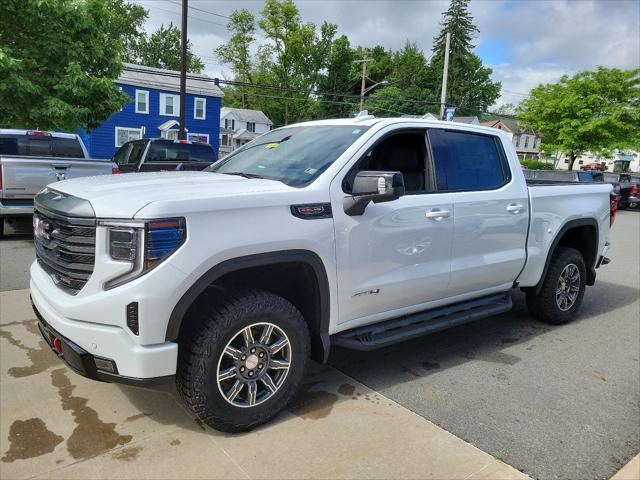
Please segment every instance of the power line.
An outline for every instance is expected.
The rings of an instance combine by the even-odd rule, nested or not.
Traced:
[[[199,21],[203,23],[219,26],[226,28],[226,25],[224,24],[201,18],[196,16],[188,15],[188,18],[194,20]],[[153,9],[171,13],[176,15],[180,15],[180,12],[170,10],[160,7],[153,5],[145,5],[145,8]],[[144,1],[150,1],[148,0],[141,0]]]
[[[217,13],[195,7],[194,6],[188,5],[188,9],[197,11],[210,14],[216,16],[227,19],[231,20],[231,17]],[[168,2],[176,5],[180,5],[181,4],[172,0],[167,0]]]

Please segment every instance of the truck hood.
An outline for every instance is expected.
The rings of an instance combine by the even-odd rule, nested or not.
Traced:
[[[144,207],[155,202],[170,203],[199,200],[206,204],[208,199],[235,196],[249,196],[262,194],[297,190],[278,181],[263,179],[250,179],[238,176],[210,172],[187,171],[183,172],[165,172],[131,173],[78,178],[50,184],[48,189],[90,201],[97,218],[132,218]]]

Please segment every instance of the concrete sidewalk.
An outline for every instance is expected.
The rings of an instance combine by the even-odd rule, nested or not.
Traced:
[[[183,407],[173,387],[151,390],[89,381],[71,372],[50,351],[40,337],[25,289],[0,293],[0,478],[155,478],[314,478],[519,479],[527,476],[328,366],[314,365],[298,398],[273,422],[251,433],[236,435],[221,434],[203,426]]]

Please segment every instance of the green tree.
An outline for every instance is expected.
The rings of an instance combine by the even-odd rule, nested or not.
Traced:
[[[147,37],[146,35],[139,38],[137,42],[127,53],[127,59],[132,62],[146,66],[171,70],[181,70],[181,30],[171,22],[168,26],[161,25],[160,28]],[[204,69],[204,64],[200,58],[191,52],[191,42],[187,40],[187,70],[191,73],[201,73]]]
[[[335,25],[325,22],[318,28],[312,23],[303,23],[297,8],[292,0],[266,0],[258,24],[266,41],[257,48],[257,55],[250,55],[254,42],[253,17],[247,12],[238,11],[233,15],[228,27],[233,33],[231,40],[215,51],[222,63],[230,65],[236,80],[244,81],[248,78],[252,83],[273,85],[280,88],[276,90],[267,90],[259,88],[228,88],[224,91],[231,93],[225,100],[225,104],[229,105],[238,100],[251,108],[260,108],[277,124],[286,124],[293,120],[302,120],[314,115],[318,111],[312,94],[317,88],[327,67],[333,39],[337,29]],[[238,52],[243,58],[237,58]]]
[[[94,128],[129,101],[128,97],[113,84],[122,70],[123,36],[129,35],[135,37],[127,26],[132,12],[120,0],[4,0],[0,5],[0,127],[74,130],[80,128]],[[141,13],[135,8],[135,18]]]
[[[478,115],[492,105],[500,95],[501,83],[491,81],[492,69],[483,66],[479,57],[472,52],[473,47],[472,39],[479,31],[473,23],[473,19],[468,9],[469,0],[451,0],[450,6],[444,14],[444,19],[441,24],[442,28],[438,36],[434,38],[433,54],[430,66],[432,83],[441,86],[445,50],[446,34],[451,33],[447,98],[447,102],[456,105],[458,113]]]
[[[256,26],[254,17],[246,8],[232,12],[227,28],[232,34],[227,43],[216,48],[214,52],[222,63],[230,65],[231,69],[235,74],[235,80],[242,82],[252,82],[252,71],[254,67],[251,51],[251,46],[255,39],[255,32]],[[240,92],[241,107],[247,108],[246,87],[241,86],[236,89]]]
[[[325,92],[350,93],[355,83],[359,83],[354,80],[353,61],[355,58],[355,53],[351,47],[348,38],[343,35],[332,41],[332,43],[326,69],[326,73],[319,82],[319,90]],[[328,94],[320,96],[319,115],[326,117],[348,117],[353,112],[354,107],[351,99],[343,95],[334,95]]]
[[[530,97],[522,101],[517,109],[518,117],[523,126],[535,129],[542,134],[541,148],[546,152],[562,152],[570,158],[569,169],[573,169],[576,157],[586,152],[607,155],[614,148],[638,148],[640,141],[640,69],[630,70],[608,69],[600,67],[595,71],[584,71],[572,77],[564,76],[556,83],[537,86],[531,92]]]

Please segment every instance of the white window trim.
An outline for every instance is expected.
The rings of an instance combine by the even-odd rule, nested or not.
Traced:
[[[159,111],[159,115],[164,116],[175,117],[179,117],[180,111],[180,99],[179,95],[166,93],[160,93]],[[174,114],[169,114],[165,113],[166,109],[166,98],[170,96],[174,98]]]
[[[194,100],[194,119],[202,120],[206,120],[206,98],[202,97],[195,97]],[[203,115],[202,117],[198,117],[196,113],[197,112],[197,108],[196,108],[198,100],[202,100],[203,104]]]
[[[134,98],[135,106],[135,113],[149,114],[149,91],[136,89],[135,92],[135,100]],[[139,110],[138,107],[138,95],[140,94],[144,94],[145,98],[145,102],[146,110]]]
[[[118,131],[121,130],[125,130],[130,131],[135,130],[139,131],[141,140],[143,137],[143,133],[142,128],[128,127],[120,127],[116,126],[114,131],[115,135],[115,146],[119,148],[121,146],[129,140],[126,141],[121,145],[118,144]]]
[[[189,136],[193,136],[206,137],[206,143],[209,143],[209,134],[194,133],[188,132],[187,135],[187,139],[189,139]]]

